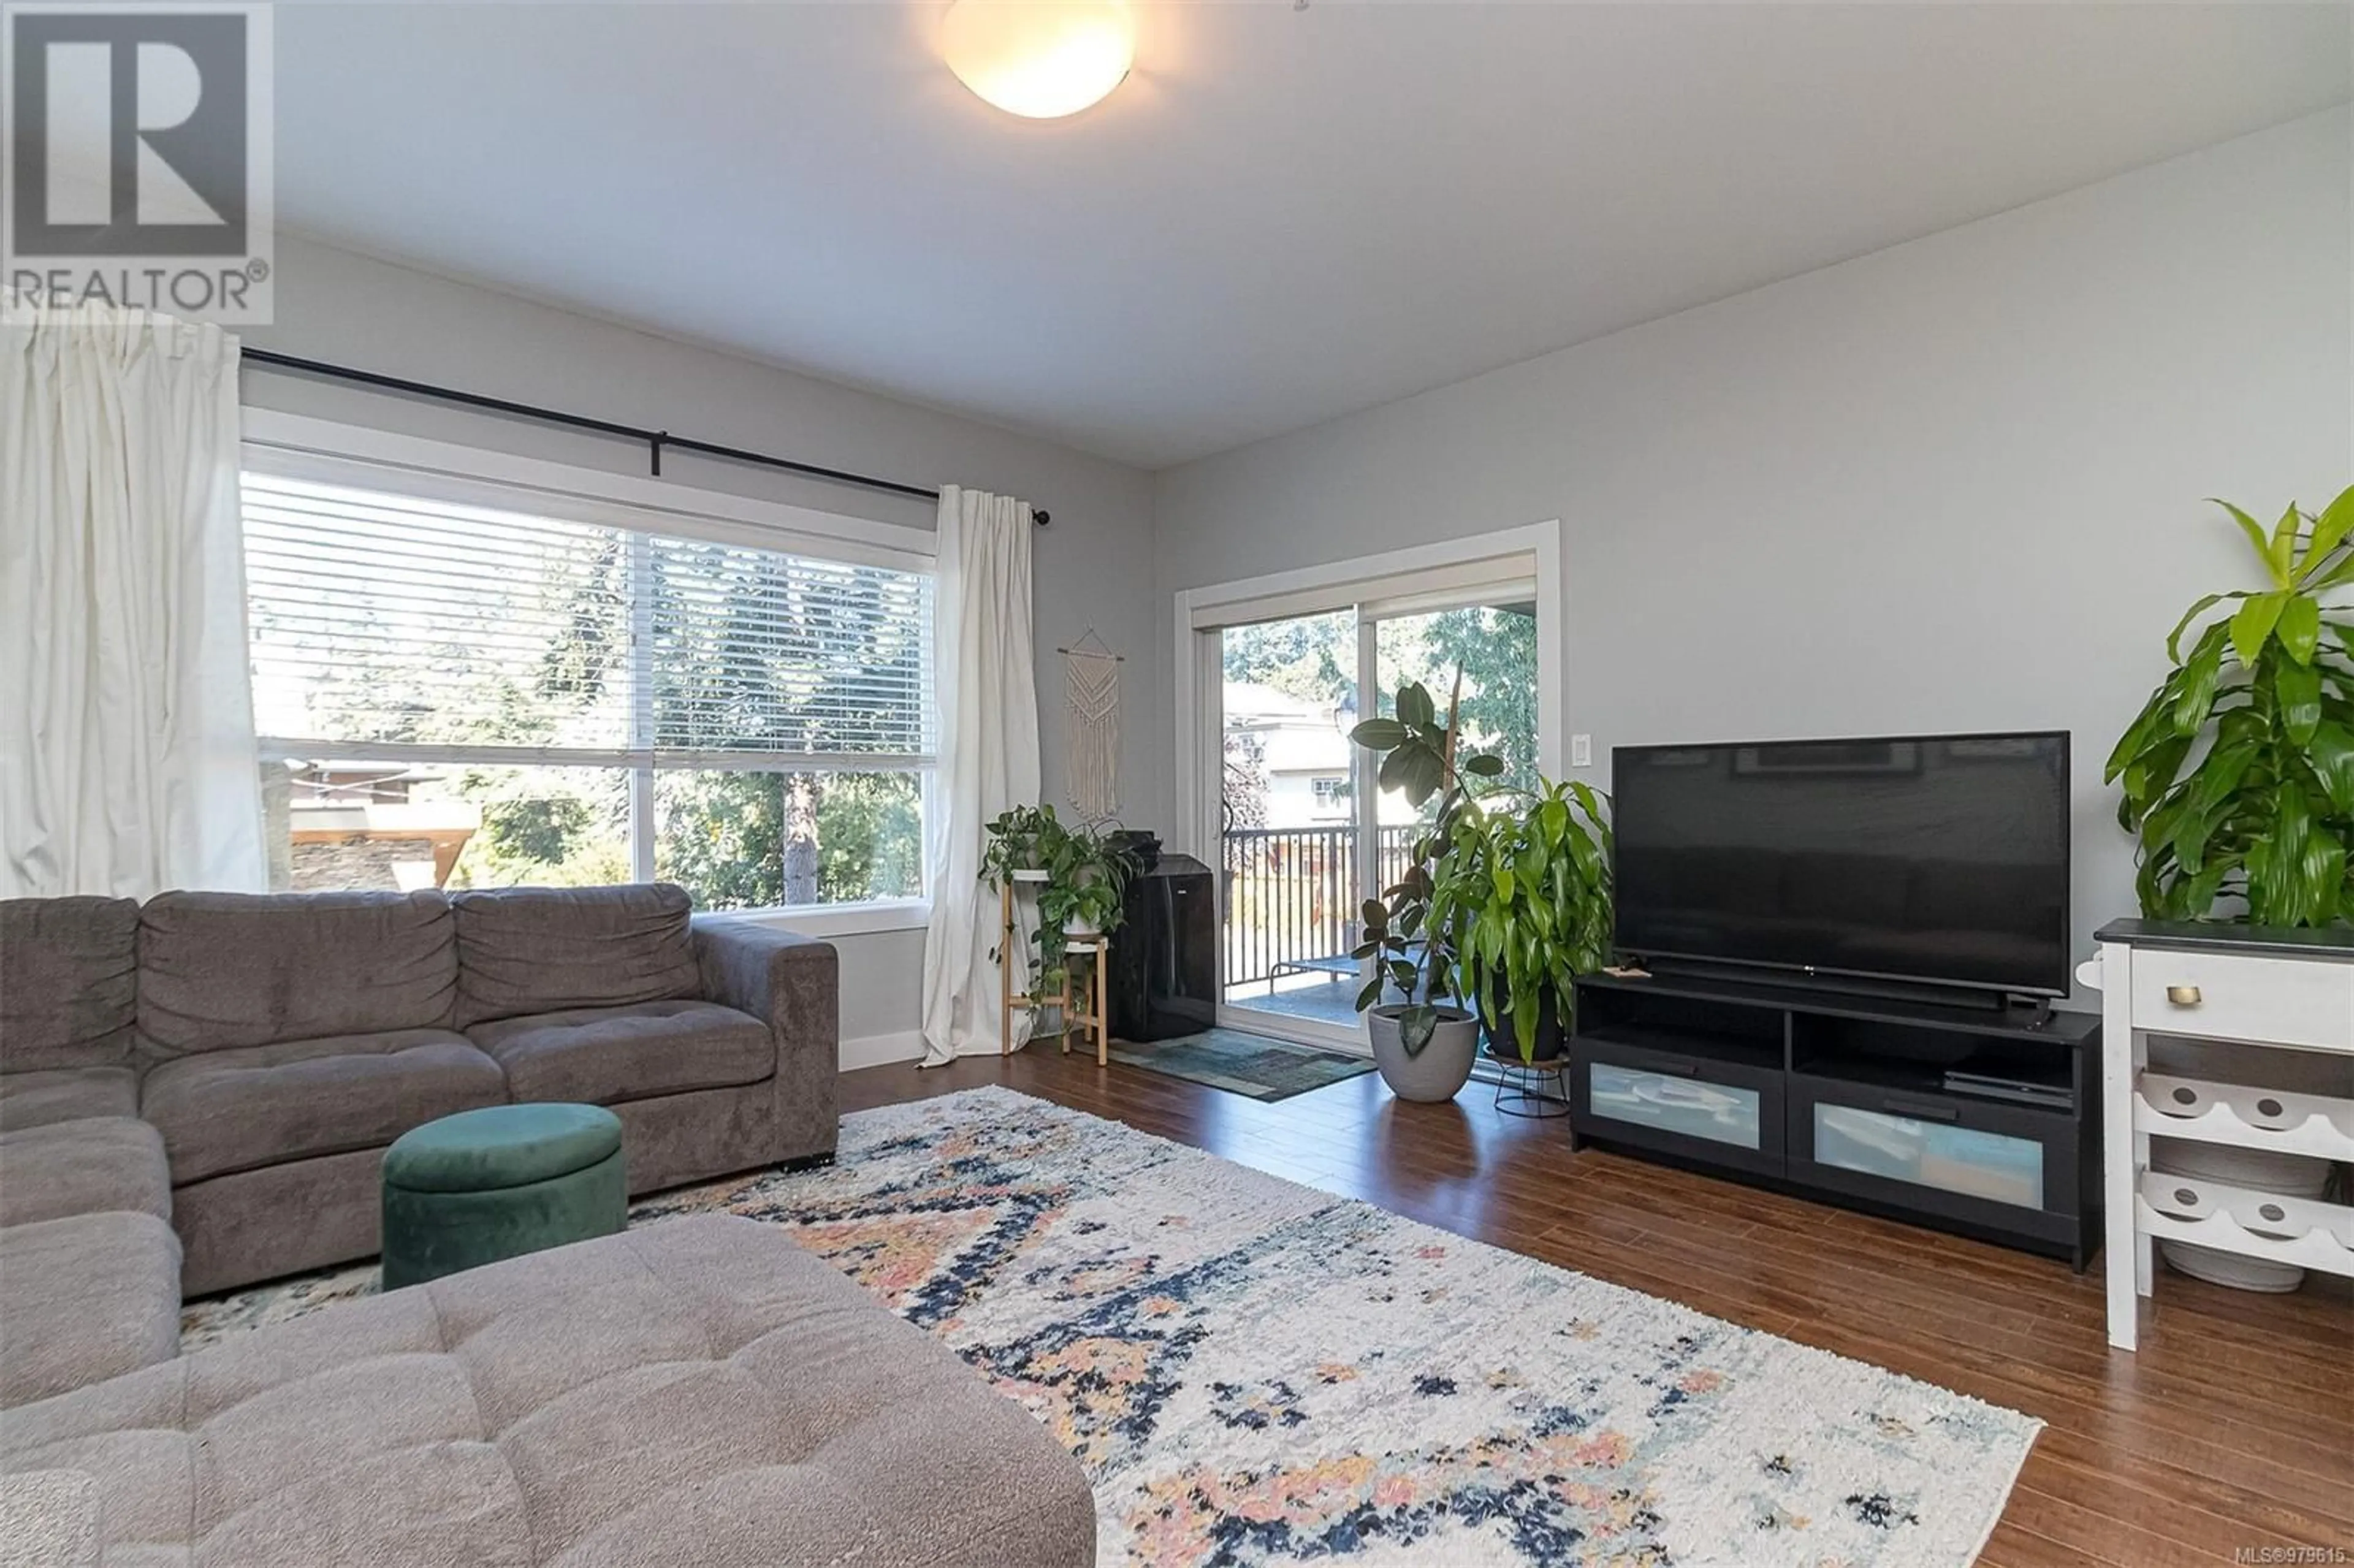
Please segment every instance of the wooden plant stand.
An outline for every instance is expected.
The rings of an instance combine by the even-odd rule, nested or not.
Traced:
[[[1010,957],[1019,935],[1015,921],[1015,883],[1044,883],[1047,874],[1042,872],[1015,872],[1012,880],[1002,885],[1001,996],[1001,1054],[1013,1054],[1012,1020],[1015,1007],[1034,1008],[1052,1002],[1059,1008],[1064,1026],[1060,1039],[1063,1054],[1070,1054],[1072,1031],[1076,1028],[1092,1036],[1098,1066],[1108,1065],[1108,984],[1110,963],[1110,945],[1108,937],[1072,940],[1066,944],[1066,958],[1088,957],[1090,972],[1085,991],[1075,993],[1067,961],[1059,993],[1015,992]],[[1087,1004],[1082,1011],[1076,1004],[1082,1000]]]

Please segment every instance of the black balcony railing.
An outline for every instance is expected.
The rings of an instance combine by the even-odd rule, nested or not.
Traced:
[[[1353,826],[1230,830],[1223,834],[1225,942],[1225,983],[1230,986],[1267,980],[1344,957],[1356,943],[1361,901],[1355,862],[1357,831]],[[1403,873],[1415,826],[1384,826],[1378,831],[1379,886],[1392,885]]]

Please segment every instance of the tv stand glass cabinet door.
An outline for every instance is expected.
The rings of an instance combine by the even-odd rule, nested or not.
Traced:
[[[2354,1160],[2354,1087],[2342,1096],[2293,1093],[2151,1072],[2147,1039],[2157,1034],[2322,1054],[2344,1059],[2354,1086],[2354,933],[2120,920],[2098,931],[2099,954],[2078,975],[2103,993],[2106,1298],[2109,1343],[2129,1351],[2137,1346],[2139,1298],[2153,1295],[2156,1240],[2176,1240],[2245,1256],[2354,1277],[2354,1207],[2150,1171],[2150,1138],[2156,1136],[2339,1160]]]

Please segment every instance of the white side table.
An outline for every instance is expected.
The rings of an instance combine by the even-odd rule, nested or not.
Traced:
[[[2292,1093],[2152,1073],[2147,1066],[2150,1034],[2179,1036],[2354,1056],[2354,933],[2120,920],[2096,932],[2100,954],[2078,973],[2103,992],[2105,1269],[2109,1343],[2130,1351],[2137,1343],[2138,1298],[2153,1294],[2155,1240],[2179,1240],[2238,1255],[2354,1277],[2354,1208],[2149,1171],[2151,1135],[2343,1160],[2354,1160],[2354,1098]]]

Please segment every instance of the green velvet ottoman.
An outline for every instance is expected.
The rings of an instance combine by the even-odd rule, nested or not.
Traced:
[[[606,1108],[580,1104],[535,1103],[490,1107],[454,1114],[416,1128],[395,1141],[385,1154],[382,1174],[382,1287],[390,1290],[524,1254],[618,1233],[626,1224],[627,1201],[620,1119]]]

